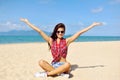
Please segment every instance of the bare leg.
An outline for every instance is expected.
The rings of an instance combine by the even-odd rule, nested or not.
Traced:
[[[53,65],[50,65],[47,61],[43,60],[41,60],[40,59],[39,64],[41,67],[43,69],[47,72],[49,72],[55,69],[55,68],[51,66]]]
[[[65,72],[69,72],[70,68],[71,64],[70,66],[70,63],[67,62],[61,66],[55,69],[54,67],[50,65],[47,61],[43,60],[41,60],[40,59],[39,64],[43,70],[44,69],[47,73],[48,71],[48,76],[52,76]]]
[[[68,72],[70,69],[70,63],[66,62],[65,64],[57,68],[52,70],[53,71],[48,72],[48,76],[52,76],[58,74],[65,72]]]

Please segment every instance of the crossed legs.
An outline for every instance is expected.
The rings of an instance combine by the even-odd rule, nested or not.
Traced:
[[[65,72],[69,72],[70,68],[70,63],[68,62],[64,62],[66,63],[57,68],[55,68],[46,61],[45,60],[41,60],[40,59],[39,64],[43,70],[44,69],[47,73],[48,72],[47,74],[49,75],[47,76],[52,76]]]

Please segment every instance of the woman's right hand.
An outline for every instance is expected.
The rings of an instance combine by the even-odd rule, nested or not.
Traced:
[[[20,20],[26,23],[29,21],[25,18],[20,18]]]

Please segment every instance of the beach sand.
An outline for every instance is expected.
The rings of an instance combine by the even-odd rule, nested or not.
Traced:
[[[72,43],[69,47],[67,59],[71,64],[71,78],[70,76],[69,80],[120,80],[120,41],[111,41],[109,42],[76,42]],[[0,44],[0,80],[68,80],[67,78],[59,76],[57,77],[39,78],[34,77],[34,74],[37,72],[42,72],[43,70],[39,67],[38,62],[41,59],[43,59],[49,62],[50,63],[52,59],[52,57],[50,51],[49,51],[47,43],[21,43],[17,44]]]

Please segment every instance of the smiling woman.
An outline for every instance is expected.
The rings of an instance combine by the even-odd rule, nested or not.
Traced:
[[[57,75],[61,75],[62,74],[63,76],[63,73],[69,73],[71,65],[66,59],[67,55],[67,52],[69,44],[76,40],[80,35],[94,27],[97,26],[101,25],[101,23],[95,22],[93,24],[82,30],[81,30],[72,36],[65,39],[64,37],[65,31],[65,25],[62,23],[58,23],[55,27],[53,31],[51,36],[50,37],[46,34],[40,29],[35,26],[28,21],[27,19],[21,18],[20,20],[24,22],[29,26],[40,34],[45,40],[46,41],[48,42],[50,47],[53,58],[52,62],[51,63],[50,65],[47,61],[43,60],[40,60],[39,63],[40,66],[45,72],[37,74],[37,76],[40,75],[38,76],[44,77]],[[69,74],[67,74],[67,77],[69,77]],[[57,67],[54,66],[58,65],[57,66]]]

